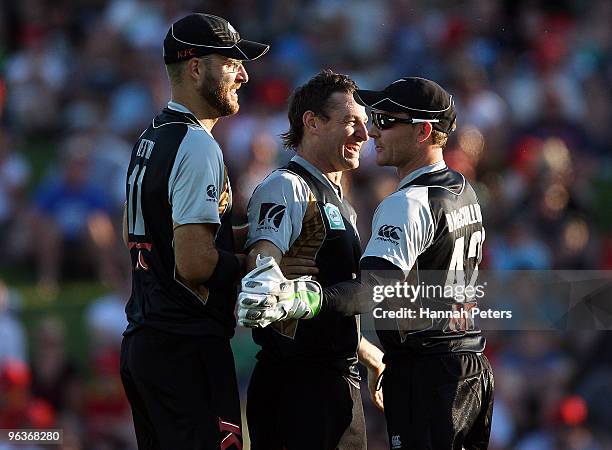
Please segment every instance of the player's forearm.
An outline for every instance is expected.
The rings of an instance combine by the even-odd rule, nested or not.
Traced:
[[[379,348],[370,342],[364,337],[362,337],[359,348],[358,352],[358,356],[359,362],[368,368],[378,368],[383,364],[382,359],[384,354]]]
[[[343,282],[328,287],[323,290],[323,296],[322,311],[332,311],[344,316],[352,316],[369,312],[373,309],[376,304],[373,300],[373,295],[374,287],[394,283],[399,280],[404,281],[403,271],[381,258],[373,258],[369,257],[362,260],[360,274],[356,279]]]
[[[177,274],[183,282],[192,288],[196,289],[202,286],[212,289],[223,289],[237,284],[244,271],[244,255],[237,255],[230,252],[213,248],[205,252],[206,256],[200,259],[200,264],[184,263],[180,267],[177,263]]]
[[[323,300],[321,313],[328,312],[334,312],[344,316],[353,316],[371,311],[371,296],[372,288],[360,275],[358,278],[333,285],[323,290]]]
[[[214,289],[222,289],[237,283],[243,271],[244,262],[238,255],[216,248],[214,240],[214,226],[210,224],[188,224],[175,227],[174,233],[174,247],[176,271],[181,280],[191,288],[196,289],[202,286]]]
[[[255,268],[257,256],[259,255],[263,258],[264,257],[270,256],[274,258],[278,264],[280,264],[283,256],[282,252],[276,245],[269,241],[265,240],[259,240],[254,243],[249,250],[247,254],[246,266],[246,270],[249,271]]]

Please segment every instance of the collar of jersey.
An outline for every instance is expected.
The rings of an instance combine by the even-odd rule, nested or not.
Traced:
[[[167,105],[168,109],[190,115],[189,119],[191,119],[195,122],[193,124],[201,128],[205,131],[212,137],[213,137],[209,130],[202,126],[195,116],[188,108],[181,104],[173,101],[169,101]]]
[[[426,173],[434,172],[440,170],[447,168],[445,161],[443,160],[433,164],[419,168],[410,173],[400,181],[399,186],[404,186],[408,183],[422,175]]]
[[[314,176],[318,179],[325,184],[329,185],[342,201],[343,196],[342,187],[334,184],[326,177],[323,174],[318,168],[311,163],[300,156],[296,155],[290,160],[302,166]]]

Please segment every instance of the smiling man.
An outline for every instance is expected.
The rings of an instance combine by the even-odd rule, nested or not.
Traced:
[[[354,210],[343,195],[341,181],[343,172],[357,168],[362,145],[367,139],[365,108],[354,101],[355,83],[347,76],[324,71],[296,90],[291,98],[288,115],[291,128],[283,136],[286,147],[295,149],[297,154],[286,167],[270,174],[255,191],[248,207],[249,227],[247,268],[257,267],[256,272],[273,275],[272,264],[257,264],[257,256],[274,258],[278,263],[284,255],[315,261],[313,271],[322,287],[352,279],[358,271],[361,251]],[[345,317],[333,313],[320,315],[310,321],[287,320],[253,331],[254,339],[261,347],[248,391],[247,416],[252,450],[347,450],[366,449],[364,418],[359,388],[358,359],[368,367],[370,380],[375,380],[383,369],[381,351],[360,336],[358,316]],[[317,312],[304,310],[294,314],[294,320]],[[381,405],[380,394],[374,399]]]
[[[132,293],[126,309],[129,325],[124,334],[121,353],[121,377],[131,406],[139,449],[242,450],[240,406],[233,357],[229,341],[235,329],[234,311],[237,282],[242,274],[243,262],[235,255],[231,219],[232,193],[221,150],[210,132],[219,118],[235,114],[239,108],[237,91],[249,78],[241,61],[255,59],[267,52],[269,46],[242,39],[226,19],[206,14],[192,14],[175,22],[168,31],[164,43],[164,59],[171,86],[172,99],[139,138],[133,150],[128,172],[124,236],[132,257]]]

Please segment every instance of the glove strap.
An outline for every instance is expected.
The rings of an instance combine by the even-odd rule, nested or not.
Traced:
[[[295,280],[295,295],[294,297],[298,304],[302,305],[304,308],[304,315],[299,318],[309,319],[315,317],[320,311],[322,302],[321,287],[318,282],[302,280]]]

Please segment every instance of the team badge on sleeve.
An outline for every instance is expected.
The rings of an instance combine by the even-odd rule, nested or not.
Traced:
[[[278,231],[283,218],[286,211],[286,206],[272,203],[261,203],[258,221],[257,231],[264,230],[271,230]]]
[[[338,207],[330,203],[325,203],[324,208],[325,214],[329,222],[330,229],[335,230],[345,230],[344,222],[342,216]]]
[[[206,190],[207,196],[207,200],[210,201],[214,201],[216,202],[218,198],[217,189],[213,184],[209,184],[211,185],[208,185]]]
[[[398,245],[400,240],[400,234],[402,231],[400,227],[392,225],[383,225],[378,229],[376,240],[395,243],[393,244]]]

